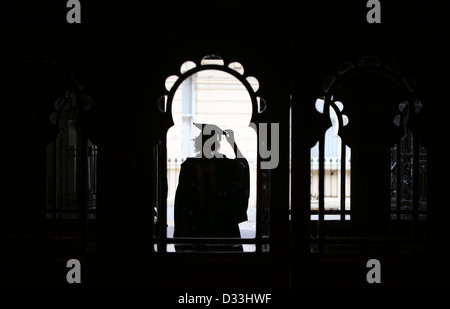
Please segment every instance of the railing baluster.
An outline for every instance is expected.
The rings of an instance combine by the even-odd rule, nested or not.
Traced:
[[[340,161],[341,166],[340,185],[341,183],[340,198],[340,219],[341,221],[345,221],[345,215],[346,211],[345,207],[346,195],[346,146],[341,140],[341,163]]]
[[[325,210],[324,207],[325,199],[324,184],[325,169],[324,164],[325,164],[324,143],[325,137],[323,134],[319,140],[319,194],[318,217],[318,227],[319,233],[318,237],[319,245],[319,253],[324,253],[324,215]]]

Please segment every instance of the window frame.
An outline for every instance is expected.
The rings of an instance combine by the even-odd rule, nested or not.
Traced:
[[[259,88],[255,91],[247,79],[254,76],[246,74],[241,67],[233,68],[229,66],[236,63],[235,61],[225,62],[220,56],[212,55],[207,55],[193,67],[181,73],[170,89],[165,91],[158,101],[158,109],[161,116],[165,118],[167,125],[164,129],[162,137],[153,148],[153,163],[154,167],[153,188],[154,215],[151,242],[152,252],[158,254],[167,253],[167,245],[188,243],[193,244],[238,244],[255,246],[254,252],[239,252],[235,254],[248,254],[266,252],[270,252],[271,239],[270,234],[270,189],[271,173],[269,169],[261,169],[261,162],[265,161],[257,150],[256,175],[256,229],[254,238],[229,238],[217,237],[213,238],[195,237],[185,238],[167,237],[167,132],[174,124],[172,117],[172,105],[175,94],[178,88],[184,81],[200,71],[217,70],[229,74],[238,80],[245,88],[249,94],[252,106],[252,115],[249,125],[255,129],[257,143],[260,137],[259,126],[263,121],[267,103],[259,94]],[[211,64],[203,63],[204,60],[217,60],[217,64]],[[165,76],[174,77],[169,74]],[[220,253],[213,251],[209,253]]]
[[[345,83],[351,78],[361,73],[373,73],[380,74],[394,83],[400,90],[406,99],[406,107],[400,112],[400,125],[395,127],[393,118],[392,129],[398,138],[393,145],[400,145],[402,138],[409,132],[414,136],[416,128],[411,127],[412,120],[415,116],[414,109],[414,103],[417,99],[415,95],[415,82],[409,77],[401,75],[401,72],[396,64],[391,63],[384,65],[375,57],[368,56],[361,58],[356,65],[350,62],[344,62],[340,67],[338,74],[333,76],[327,76],[323,82],[324,102],[322,117],[327,118],[332,107],[335,112],[339,122],[337,134],[341,137],[342,145],[347,145],[351,148],[352,141],[351,136],[346,133],[343,124],[343,114],[336,105],[333,96],[340,87],[345,87]],[[323,125],[317,139],[319,156],[319,207],[317,212],[318,216],[317,220],[318,228],[317,236],[313,235],[313,229],[309,229],[309,245],[313,253],[326,254],[325,245],[334,244],[383,244],[390,243],[411,245],[412,252],[418,252],[420,246],[426,238],[426,233],[423,228],[419,226],[419,189],[418,185],[419,169],[419,147],[417,142],[413,144],[413,172],[413,183],[410,188],[412,192],[412,220],[411,236],[388,238],[384,237],[352,236],[340,236],[326,237],[325,230],[325,221],[325,215],[330,213],[324,209],[325,191],[324,187],[325,133],[331,125],[330,119],[323,119]],[[351,198],[350,211],[345,211],[345,202],[340,201],[341,207],[339,212],[341,216],[340,220],[333,221],[333,224],[346,224],[356,219],[352,214],[354,202]],[[398,220],[390,220],[400,228],[410,228]],[[309,226],[315,222],[310,218],[313,213],[310,208]],[[345,147],[341,147],[341,157],[345,157]],[[350,214],[350,220],[345,220],[345,214]],[[317,246],[317,249],[312,250],[313,246]],[[397,200],[401,199],[398,193]],[[345,183],[345,178],[340,181]]]

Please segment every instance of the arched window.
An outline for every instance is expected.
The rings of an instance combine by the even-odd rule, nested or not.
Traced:
[[[71,250],[78,252],[88,249],[88,241],[95,217],[96,201],[95,189],[96,167],[96,146],[90,142],[87,130],[82,124],[86,124],[86,114],[92,107],[92,100],[78,76],[72,75],[56,63],[32,61],[13,67],[0,96],[1,109],[5,112],[0,123],[2,139],[14,151],[1,154],[3,164],[2,177],[10,182],[2,188],[2,198],[9,202],[2,202],[1,205],[10,205],[6,210],[6,215],[2,216],[3,228],[9,229],[8,233],[24,235],[24,237],[46,237],[57,242],[48,242],[38,250],[52,250],[62,244],[71,246]],[[21,248],[27,250],[27,245]]]
[[[311,150],[311,252],[329,253],[344,249],[350,252],[382,250],[395,252],[418,249],[419,240],[424,240],[426,213],[426,150],[415,137],[411,124],[412,120],[421,109],[423,104],[414,95],[415,85],[411,78],[403,76],[397,65],[391,63],[384,66],[376,57],[362,57],[358,63],[344,62],[336,75],[327,77],[323,84],[323,95],[315,103],[317,112],[322,115],[324,124],[317,143]],[[389,245],[384,240],[389,239]]]
[[[154,149],[155,182],[154,187],[155,204],[154,233],[154,252],[175,252],[174,246],[182,244],[209,245],[213,247],[213,252],[221,252],[224,244],[233,244],[242,245],[244,252],[260,252],[269,250],[268,244],[270,216],[269,210],[270,178],[270,170],[261,168],[262,163],[267,160],[267,156],[261,156],[258,145],[261,134],[266,135],[271,130],[261,120],[266,107],[265,100],[258,95],[259,84],[256,78],[247,75],[242,64],[235,62],[226,62],[220,56],[210,55],[203,58],[199,62],[187,61],[180,66],[180,74],[170,76],[165,80],[166,93],[158,100],[158,107],[161,117],[165,117],[169,126],[164,139],[160,141]],[[207,238],[197,237],[173,237],[174,225],[174,203],[179,182],[181,165],[186,159],[195,155],[194,139],[201,133],[194,123],[213,124],[224,130],[234,130],[236,144],[248,162],[250,186],[247,214],[248,220],[239,224],[241,237],[228,238],[222,237]],[[231,160],[236,156],[231,146],[222,140],[219,151]]]
[[[79,124],[84,116],[83,114],[91,109],[93,102],[91,97],[83,91],[83,87],[72,87],[66,93],[64,97],[58,98],[55,103],[55,110],[50,116],[50,122],[55,126],[56,134],[53,141],[47,146],[46,201],[46,218],[48,222],[47,233],[75,237],[81,240],[81,250],[92,250],[95,237],[96,204],[97,184],[97,146],[89,138],[85,128],[81,128]]]
[[[401,102],[398,106],[400,112],[394,118],[394,124],[400,128],[401,136],[395,145],[391,146],[391,220],[403,225],[410,226],[414,243],[414,250],[422,250],[423,248],[418,241],[425,236],[425,224],[427,217],[427,150],[414,133],[410,125],[414,122],[414,118],[422,111],[422,103],[420,99],[412,97],[410,101]]]
[[[326,232],[326,228],[327,224],[329,232],[331,222],[324,223],[326,221],[339,221],[343,222],[351,219],[351,192],[350,188],[351,178],[351,171],[350,167],[351,159],[351,149],[342,139],[340,135],[343,127],[347,126],[349,119],[344,113],[344,104],[334,99],[332,95],[327,95],[316,100],[315,105],[316,111],[326,117],[330,126],[321,136],[319,140],[311,150],[311,203],[310,207],[311,233],[311,238],[313,241],[311,248],[311,252],[322,251],[323,242]]]
[[[323,211],[324,215],[324,220],[350,220],[350,157],[351,151],[349,147],[343,143],[339,134],[340,126],[345,127],[348,123],[348,117],[342,113],[344,108],[343,102],[334,101],[325,108],[325,102],[321,97],[315,103],[316,111],[322,114],[328,109],[329,119],[331,125],[326,131],[322,141],[318,141],[315,146],[311,149],[311,204],[312,220],[318,221],[318,213]],[[324,196],[323,199],[323,206],[319,201],[319,191],[320,185],[323,185]],[[319,151],[319,146],[324,148],[323,152]],[[323,158],[319,159],[320,153],[323,153]],[[323,184],[318,180],[323,177]],[[319,162],[324,162],[323,167]]]

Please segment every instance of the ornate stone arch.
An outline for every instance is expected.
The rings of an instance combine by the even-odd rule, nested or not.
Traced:
[[[88,166],[90,160],[88,150],[96,154],[96,146],[87,140],[91,137],[86,116],[93,106],[93,101],[80,77],[70,73],[61,63],[46,61],[28,61],[11,65],[9,73],[5,79],[1,101],[3,116],[2,125],[2,134],[6,143],[10,142],[8,128],[13,131],[11,137],[17,137],[10,141],[17,144],[14,161],[17,168],[24,164],[20,159],[28,161],[31,168],[22,172],[28,184],[23,189],[29,197],[18,203],[19,207],[29,210],[30,216],[23,210],[21,216],[17,216],[17,210],[13,210],[9,213],[14,217],[10,222],[30,220],[29,233],[33,235],[48,233],[60,235],[66,232],[80,240],[84,247],[86,238],[88,203]],[[69,172],[61,166],[71,152],[74,169],[70,172],[74,180],[73,209],[65,209],[56,207],[57,196],[62,189],[62,181],[57,182],[55,177],[58,171],[62,178],[67,177]],[[70,150],[59,142],[58,138],[67,133],[69,125],[73,133],[73,146]],[[76,213],[77,219],[75,225],[63,218],[70,212]],[[96,177],[96,169],[92,168],[92,172]],[[91,210],[95,211],[95,205]]]
[[[426,219],[426,151],[414,138],[417,128],[411,125],[423,106],[415,93],[416,83],[411,77],[404,75],[398,65],[394,63],[384,64],[374,56],[362,57],[357,63],[345,62],[340,65],[337,74],[326,77],[323,83],[322,106],[316,109],[322,114],[322,129],[318,131],[319,155],[318,213],[317,230],[313,241],[318,251],[323,253],[327,245],[330,249],[341,237],[350,243],[355,244],[361,241],[370,247],[373,243],[367,238],[372,237],[401,236],[398,242],[402,244],[406,243],[416,248],[417,239],[423,236],[424,229],[421,222]],[[343,143],[352,149],[351,190],[350,210],[346,209],[341,198],[340,217],[337,223],[325,221],[324,175],[325,165],[324,144],[324,133],[331,125],[329,110],[334,110],[338,123],[337,132]],[[406,207],[402,202],[406,200],[406,193],[410,198],[410,206]],[[401,218],[411,218],[409,223],[401,222]],[[352,216],[348,223],[345,218],[347,214]],[[341,168],[345,169],[345,161],[341,160]],[[345,156],[345,147],[342,147],[342,156]],[[345,181],[341,176],[341,184]]]
[[[191,61],[183,62],[189,64],[184,69],[182,64],[179,73],[170,75],[166,80],[164,93],[157,102],[159,116],[162,118],[164,136],[153,149],[154,167],[155,174],[153,178],[154,214],[153,238],[155,251],[160,252],[166,252],[166,244],[175,243],[175,239],[168,239],[166,231],[167,211],[167,172],[166,168],[167,154],[166,134],[169,128],[174,125],[172,114],[172,105],[174,96],[178,88],[187,78],[200,71],[215,70],[227,73],[237,79],[245,88],[250,96],[252,108],[252,115],[248,126],[255,129],[258,141],[259,133],[259,124],[264,122],[264,115],[267,105],[266,101],[259,94],[259,83],[255,77],[248,75],[243,66],[235,61],[227,61],[216,55],[207,55],[197,62]],[[256,252],[269,251],[270,209],[270,170],[262,170],[259,163],[265,160],[258,151],[257,160],[257,180],[256,189],[257,193],[256,228],[255,238],[247,239],[236,239],[235,242],[246,244],[256,244]],[[206,241],[200,238],[186,240],[195,243]],[[230,241],[218,238],[212,242],[217,243]],[[253,86],[249,81],[256,80],[257,87]],[[232,64],[238,64],[237,69]]]

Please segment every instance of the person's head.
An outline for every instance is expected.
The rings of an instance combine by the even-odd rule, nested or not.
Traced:
[[[198,155],[208,158],[212,158],[213,156],[220,157],[219,151],[220,149],[220,143],[222,136],[225,132],[217,126],[212,124],[201,124],[195,123],[193,124],[201,130],[199,135],[194,138],[194,152]]]

